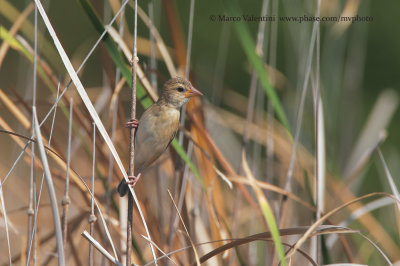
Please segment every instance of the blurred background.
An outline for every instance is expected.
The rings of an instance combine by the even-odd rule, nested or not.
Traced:
[[[195,262],[195,255],[169,194],[169,189],[195,244],[227,239],[243,239],[254,234],[275,230],[266,217],[273,213],[277,228],[293,228],[295,233],[282,234],[283,250],[288,251],[309,226],[326,213],[361,196],[369,196],[333,213],[324,223],[348,229],[332,228],[321,237],[311,237],[299,248],[311,258],[298,252],[291,258],[294,265],[341,263],[379,265],[388,264],[382,253],[393,263],[400,260],[399,209],[389,194],[398,197],[400,165],[400,113],[398,109],[400,57],[400,19],[397,15],[400,5],[398,1],[343,0],[301,1],[275,0],[253,1],[197,1],[149,0],[138,2],[137,46],[139,65],[137,113],[139,117],[151,102],[151,90],[159,92],[163,83],[173,75],[187,76],[204,95],[201,99],[193,99],[184,111],[186,118],[178,135],[181,139],[147,170],[135,189],[154,243],[166,253],[189,247],[159,261],[162,265],[171,264],[187,265]],[[33,64],[35,53],[35,2],[0,0],[0,143],[0,173],[10,242],[7,246],[4,208],[0,216],[0,264],[9,265],[8,249],[14,264],[26,263],[30,238],[35,234],[30,265],[57,265],[57,257],[49,197],[45,183],[41,197],[36,231],[26,210],[36,209],[43,171],[36,146],[34,168],[31,143],[11,173],[11,168],[28,140],[10,135],[10,131],[31,138],[33,91],[35,86],[39,122],[43,120],[56,100],[58,83],[60,92],[68,85],[70,78],[39,13],[37,17],[37,66]],[[66,265],[87,265],[89,244],[80,234],[89,228],[90,196],[79,177],[91,187],[93,134],[91,117],[72,83],[59,102],[53,126],[51,114],[41,129],[47,146],[52,131],[51,147],[62,159],[48,155],[61,217],[65,186],[70,98],[73,102],[71,158],[71,182],[65,250]],[[133,46],[134,16],[133,1],[129,1],[111,25],[115,33],[105,35],[77,74],[114,143],[126,169],[128,164],[128,130],[122,126],[129,118],[130,96],[130,55]],[[78,1],[42,1],[45,11],[74,68],[78,69],[124,1]],[[124,258],[126,199],[120,199],[114,191],[122,176],[117,166],[110,161],[110,151],[98,132],[96,138],[95,196],[103,211],[120,261]],[[279,249],[277,239],[265,238],[237,244],[205,262],[209,265],[278,265]],[[140,235],[146,235],[135,206],[132,263],[143,265],[153,260],[149,243]],[[97,211],[93,237],[113,254]],[[339,17],[368,17],[369,21],[346,22],[342,21],[298,22],[289,20],[314,17],[333,19]],[[220,241],[197,247],[200,257],[228,242]],[[94,251],[94,265],[109,264],[101,254]],[[177,146],[183,147],[193,167],[182,161]],[[245,21],[245,16],[264,17],[266,21]],[[266,199],[271,212],[265,212],[262,203]],[[227,21],[223,18],[238,16],[241,21]],[[149,24],[155,29],[151,35]]]

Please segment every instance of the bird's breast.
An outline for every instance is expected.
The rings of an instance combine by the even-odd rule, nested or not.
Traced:
[[[150,110],[146,110],[139,122],[138,130],[136,134],[135,143],[136,154],[135,159],[135,169],[143,169],[147,167],[163,153],[175,135],[179,125],[180,111],[173,108],[164,108],[160,107],[152,109],[150,106]]]

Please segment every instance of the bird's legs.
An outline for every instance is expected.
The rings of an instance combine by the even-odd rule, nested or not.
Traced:
[[[141,175],[141,173],[140,173],[136,176],[128,176],[128,181],[125,181],[125,179],[122,180],[118,186],[117,190],[121,197],[125,196],[128,192],[129,191],[128,186],[134,187]],[[137,119],[133,118],[134,119],[130,119],[125,125],[125,127],[132,129],[132,128],[136,128],[138,127],[138,123]]]
[[[128,176],[129,181],[125,183],[131,186],[132,187],[136,186],[135,185],[138,181],[141,175],[141,173],[140,173],[136,176]]]
[[[138,120],[134,118],[132,119],[130,119],[125,125],[125,127],[130,128],[137,128],[138,126]]]

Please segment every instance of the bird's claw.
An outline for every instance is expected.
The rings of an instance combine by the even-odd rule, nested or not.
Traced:
[[[133,67],[133,66],[136,60],[136,63],[139,62],[139,58],[136,56],[134,56],[134,58],[133,56],[129,62],[131,67]]]
[[[137,128],[138,126],[138,120],[134,118],[132,119],[130,119],[125,125],[125,127],[130,128]]]
[[[140,173],[136,176],[128,176],[129,181],[126,182],[126,184],[131,185],[129,186],[134,187],[138,181],[141,175],[141,173]]]

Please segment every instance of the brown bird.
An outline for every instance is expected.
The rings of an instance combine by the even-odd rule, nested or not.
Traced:
[[[117,189],[122,198],[129,191],[128,185],[134,186],[140,177],[142,171],[153,163],[167,148],[175,136],[177,132],[180,120],[180,110],[183,105],[189,101],[192,96],[200,96],[203,94],[195,89],[188,80],[181,77],[176,77],[167,81],[164,85],[159,99],[144,112],[139,121],[134,119],[125,124],[128,127],[137,127],[135,135],[135,158],[134,163],[136,176],[129,176],[129,181],[127,182],[123,178]]]

